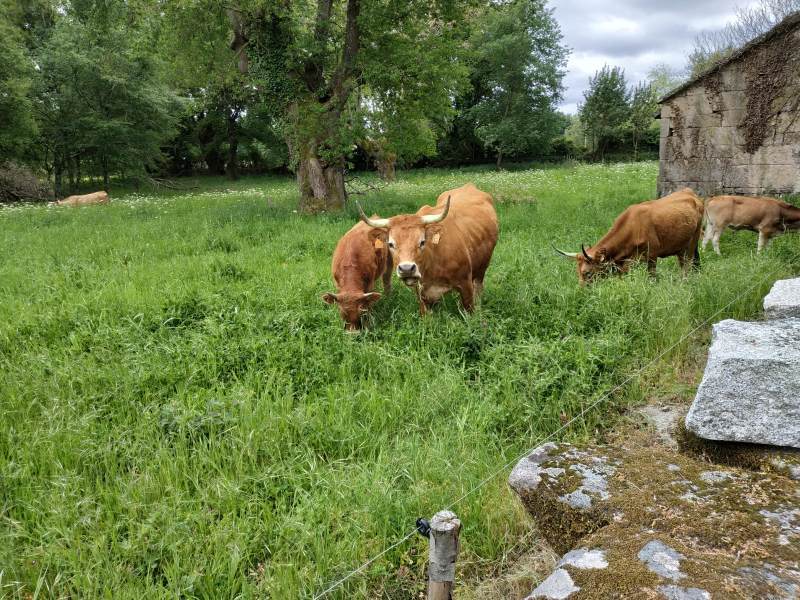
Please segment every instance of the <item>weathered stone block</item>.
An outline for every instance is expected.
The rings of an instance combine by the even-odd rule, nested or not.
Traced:
[[[724,68],[721,73],[721,86],[723,90],[730,91],[745,90],[747,85],[745,72],[738,68]]]
[[[724,320],[713,327],[713,339],[704,376],[686,419],[686,428],[700,437],[713,440],[738,441],[800,448],[800,327],[800,319],[784,319],[775,321],[752,323]]]
[[[731,107],[723,111],[723,125],[726,126],[739,127],[745,118],[747,113],[746,109],[742,108],[735,108]]]
[[[518,463],[509,481],[548,540],[562,540],[565,531],[579,548],[565,553],[550,576],[532,592],[528,599],[678,598],[682,599],[739,597],[756,598],[791,599],[800,589],[800,505],[796,482],[777,475],[718,468],[671,451],[653,443],[630,436],[616,446],[578,446],[547,444]],[[593,529],[583,535],[585,519],[595,520]],[[577,527],[570,526],[577,519]]]
[[[635,435],[614,446],[578,446],[546,444],[521,461],[509,480],[547,539],[558,539],[564,531],[574,531],[569,523],[601,508],[607,519],[575,542],[579,548],[565,553],[552,572],[527,598],[532,599],[661,598],[693,599],[734,597],[792,599],[800,590],[800,505],[796,482],[777,475],[717,468],[666,449],[648,439],[636,439]],[[582,487],[589,500],[570,503]],[[603,483],[587,483],[586,472],[593,473]],[[556,517],[545,514],[548,509],[556,512]]]
[[[767,165],[771,166],[786,165],[795,165],[796,163],[794,156],[794,147],[779,145],[775,146],[769,145],[763,145],[755,152],[750,155],[750,163],[753,165]]]
[[[760,164],[762,165],[751,165],[751,177],[750,181],[760,190],[764,193],[774,193],[779,194],[800,192],[800,166],[784,164]]]
[[[779,319],[791,317],[796,317],[800,318],[800,278],[780,280],[773,285],[771,290],[764,300],[763,305],[765,314],[768,319]]]
[[[745,91],[735,90],[737,91],[723,91],[721,94],[724,107],[730,109],[741,107],[746,107],[747,103],[747,95]]]

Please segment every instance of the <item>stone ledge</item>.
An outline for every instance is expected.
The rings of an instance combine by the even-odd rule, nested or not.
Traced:
[[[769,293],[765,298],[763,303],[765,315],[768,319],[777,319],[793,317],[800,318],[800,278],[780,280],[775,283]]]
[[[661,598],[685,600],[712,598],[796,598],[800,591],[800,505],[796,482],[774,474],[754,473],[732,468],[714,468],[695,459],[669,451],[635,434],[617,446],[579,446],[547,444],[519,462],[509,481],[537,523],[543,536],[564,554],[551,575],[530,594],[529,599]]]

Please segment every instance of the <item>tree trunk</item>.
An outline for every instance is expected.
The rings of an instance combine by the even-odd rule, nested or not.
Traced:
[[[346,195],[344,180],[344,158],[340,159],[333,164],[324,164],[317,155],[314,145],[306,145],[302,153],[297,172],[297,178],[301,196],[300,203],[300,211],[311,213],[342,209],[345,203]]]
[[[502,157],[502,150],[498,149],[497,153],[496,164],[496,169],[499,170],[501,169]]]
[[[236,117],[235,115],[230,115],[227,120],[228,157],[226,168],[227,177],[231,180],[236,180],[239,178],[238,159],[238,135]]]
[[[109,179],[108,164],[107,158],[105,155],[101,157],[101,163],[103,182],[103,187],[104,191],[108,192],[110,187],[109,183]]]
[[[79,189],[81,185],[81,159],[79,154],[75,159],[76,175],[77,183]]]
[[[60,157],[54,159],[54,193],[55,199],[62,199],[62,186],[63,166],[63,162]]]
[[[69,184],[70,193],[74,194],[76,191],[76,182],[74,160],[73,156],[67,159],[67,172]]]

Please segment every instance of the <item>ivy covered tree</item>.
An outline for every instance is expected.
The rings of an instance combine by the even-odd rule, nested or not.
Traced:
[[[434,124],[445,121],[452,112],[451,97],[466,79],[467,69],[457,58],[460,47],[456,42],[457,23],[468,3],[457,0],[346,0],[318,0],[314,3],[288,3],[283,0],[243,0],[225,10],[233,31],[232,49],[237,53],[240,70],[248,72],[264,103],[280,115],[301,194],[301,210],[312,211],[342,208],[346,197],[344,175],[349,158],[366,124],[377,128],[397,150],[408,156],[422,156],[435,152]]]
[[[545,154],[552,141],[560,132],[563,123],[556,110],[561,94],[567,51],[563,45],[559,26],[544,0],[513,0],[489,5],[470,44],[475,54],[474,78],[479,82],[481,97],[466,113],[474,124],[476,134],[488,149],[495,154],[498,169],[505,156],[510,157],[526,154]]]
[[[619,67],[605,66],[590,79],[589,89],[584,92],[584,101],[579,110],[581,121],[591,141],[593,151],[598,158],[602,159],[611,144],[619,141],[624,135],[624,127],[629,117],[629,94],[623,70]]]

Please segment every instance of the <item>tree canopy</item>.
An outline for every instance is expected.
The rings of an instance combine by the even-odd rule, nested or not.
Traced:
[[[630,97],[623,69],[619,67],[611,67],[606,65],[590,79],[589,87],[584,93],[584,101],[580,109],[581,120],[592,141],[592,146],[597,154],[601,159],[610,145],[622,137],[622,128],[629,116],[629,101]]]
[[[534,152],[545,153],[560,130],[561,122],[556,111],[557,102],[561,99],[562,85],[567,52],[562,44],[560,28],[543,0],[515,0],[508,3],[489,6],[479,30],[474,33],[471,42],[475,57],[474,77],[480,84],[480,97],[468,111],[468,116],[474,121],[476,133],[486,147],[496,154],[498,167],[504,156],[512,157]]]
[[[211,0],[0,0],[0,119],[0,163],[14,159],[46,177],[58,197],[85,184],[88,176],[107,188],[120,178],[150,179],[162,175],[214,173],[236,178],[240,173],[277,169],[295,172],[303,210],[336,210],[346,201],[346,171],[375,165],[383,176],[392,177],[396,165],[409,166],[425,161],[524,160],[547,157],[568,122],[557,111],[567,53],[558,25],[546,0],[370,0],[232,0],[224,4]]]

